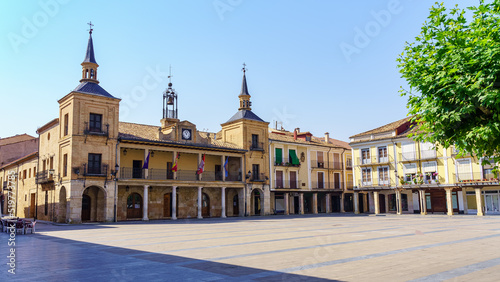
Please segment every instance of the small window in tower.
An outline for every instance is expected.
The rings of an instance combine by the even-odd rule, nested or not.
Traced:
[[[102,132],[102,116],[103,115],[99,114],[90,113],[89,126],[89,131],[92,132]]]
[[[94,69],[91,69],[90,72],[90,78],[92,78],[93,80],[94,76]]]

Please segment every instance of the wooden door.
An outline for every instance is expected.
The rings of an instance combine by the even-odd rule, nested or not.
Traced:
[[[82,198],[82,213],[81,217],[82,221],[90,221],[91,209],[91,200],[90,196],[84,194]]]
[[[31,193],[31,202],[29,214],[29,217],[34,218],[35,212],[35,205],[36,195],[35,193]]]
[[[131,193],[127,199],[127,218],[141,218],[142,216],[143,211],[142,202],[142,197],[137,193]]]
[[[171,195],[169,192],[168,194],[164,194],[164,217],[171,217]]]
[[[276,171],[276,188],[284,188],[283,181],[283,171]]]
[[[203,193],[202,198],[202,216],[205,217],[210,217],[210,200],[207,194]]]
[[[290,189],[295,189],[299,188],[297,186],[297,172],[295,171],[290,171]]]
[[[239,216],[239,200],[238,195],[235,195],[233,198],[233,216]]]
[[[446,202],[446,196],[445,191],[432,191],[431,193],[431,197],[432,209],[431,207],[432,212],[445,212],[447,211]]]
[[[143,174],[142,169],[142,160],[133,160],[133,175],[132,177],[137,179],[141,179]]]
[[[380,194],[379,195],[379,205],[380,213],[386,213],[385,196],[386,195]]]

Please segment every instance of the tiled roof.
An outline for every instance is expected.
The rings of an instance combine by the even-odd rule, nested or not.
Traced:
[[[20,142],[29,140],[36,139],[36,138],[27,134],[19,134],[21,135],[17,135],[9,137],[4,138],[0,138],[0,146]]]
[[[119,137],[126,140],[144,141],[146,142],[150,141],[167,144],[172,144],[187,145],[195,147],[215,148],[224,149],[235,149],[242,150],[242,148],[232,144],[223,142],[219,140],[214,140],[214,138],[208,135],[214,136],[214,133],[202,132],[198,131],[199,137],[196,143],[187,143],[180,141],[159,139],[159,135],[160,127],[151,125],[140,124],[124,122],[119,122]]]
[[[226,123],[227,123],[242,119],[253,120],[257,121],[264,122],[264,121],[250,110],[239,110],[236,114],[231,117]]]
[[[0,169],[4,169],[5,168],[16,164],[21,163],[25,161],[33,158],[37,156],[38,155],[38,151],[31,153],[21,157],[2,166],[0,166]]]
[[[91,34],[90,34],[88,42],[88,44],[85,58],[83,62],[88,62],[97,64],[95,59],[93,46],[93,42]]]
[[[360,137],[360,136],[376,134],[395,130],[402,125],[410,120],[413,116],[409,117],[407,117],[403,119],[390,123],[374,129],[361,133],[351,136],[350,138]]]
[[[111,98],[117,99],[117,98],[113,96],[96,83],[92,82],[82,82],[72,91],[87,94],[96,95]]]
[[[294,140],[293,133],[286,131],[280,131],[276,132],[272,130],[269,135],[269,139],[272,140],[288,142],[301,144],[308,145],[312,145],[332,147],[338,147],[351,150],[351,148],[348,143],[337,139],[329,138],[329,142],[327,143],[324,142],[324,138],[316,137],[312,136],[311,141],[307,141],[303,139],[298,138],[297,140]],[[301,133],[297,134],[300,135]]]

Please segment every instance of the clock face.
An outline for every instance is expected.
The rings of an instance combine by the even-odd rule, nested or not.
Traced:
[[[191,140],[191,130],[189,129],[183,129],[182,132],[182,139],[185,140]]]

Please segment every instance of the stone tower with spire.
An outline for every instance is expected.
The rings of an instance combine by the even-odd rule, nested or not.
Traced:
[[[54,189],[60,189],[59,195],[64,194],[67,199],[67,210],[60,209],[66,220],[61,221],[76,223],[87,220],[94,221],[112,221],[114,216],[113,211],[114,186],[112,179],[116,177],[117,163],[116,149],[118,140],[119,120],[119,105],[120,99],[113,96],[100,86],[97,77],[98,65],[95,58],[92,34],[92,24],[89,22],[90,27],[87,48],[83,62],[81,63],[82,69],[80,84],[72,91],[59,100],[58,136],[59,140],[57,151],[54,147],[54,155],[63,163],[68,163],[72,167],[64,167],[59,169],[60,180]],[[92,212],[85,213],[85,208],[91,204]]]
[[[239,97],[239,107],[237,112],[226,122],[222,124],[221,134],[218,134],[218,139],[235,145],[243,149],[247,150],[243,173],[243,179],[246,179],[246,199],[249,204],[246,208],[246,214],[253,215],[265,215],[270,214],[269,170],[268,137],[268,129],[269,123],[263,120],[251,111],[251,106],[250,95],[248,89],[246,75],[246,69],[244,64],[243,71],[243,78],[241,90]]]

